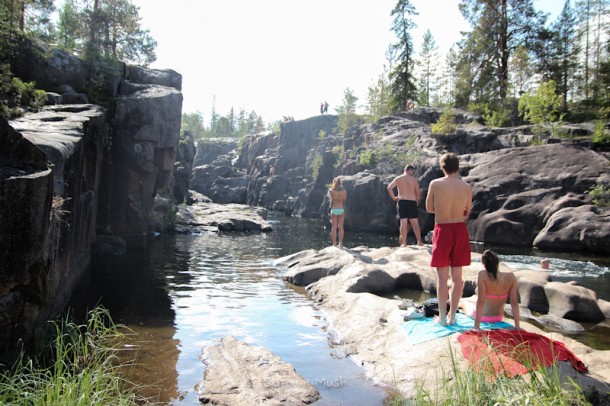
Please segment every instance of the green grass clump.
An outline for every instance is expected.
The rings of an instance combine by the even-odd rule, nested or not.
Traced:
[[[533,372],[511,378],[505,375],[496,376],[492,368],[487,368],[491,363],[490,358],[482,358],[479,365],[465,368],[459,366],[454,353],[451,350],[451,371],[441,370],[438,375],[432,388],[425,388],[422,383],[418,384],[416,394],[413,399],[402,399],[394,398],[386,405],[434,405],[455,406],[462,405],[466,406],[475,405],[540,405],[577,406],[590,404],[580,386],[573,379],[560,376],[559,369],[555,366],[547,367],[530,367],[538,364],[532,361],[520,361]],[[525,352],[521,350],[521,358]]]
[[[120,362],[117,355],[127,337],[120,327],[114,324],[107,310],[98,307],[90,312],[86,324],[80,325],[65,320],[51,323],[53,337],[50,348],[36,357],[29,357],[22,353],[12,367],[2,372],[0,376],[0,404],[37,406],[66,405],[98,406],[115,405],[139,405],[146,402],[136,394],[138,388],[123,377],[126,362]]]

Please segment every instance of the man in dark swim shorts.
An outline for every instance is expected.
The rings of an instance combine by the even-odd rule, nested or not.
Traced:
[[[418,182],[413,175],[416,168],[411,165],[407,165],[404,170],[404,174],[397,177],[391,182],[387,188],[388,193],[392,199],[397,203],[397,208],[400,220],[400,231],[399,240],[400,246],[406,246],[410,223],[413,229],[418,245],[422,245],[420,228],[418,221],[418,203],[421,197],[421,194]],[[394,188],[398,188],[398,195],[394,195]]]

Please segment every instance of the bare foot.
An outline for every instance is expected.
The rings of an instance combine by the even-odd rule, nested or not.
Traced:
[[[450,317],[449,320],[448,324],[452,326],[456,324],[456,317],[454,316],[452,317]]]
[[[442,326],[447,326],[447,324],[446,320],[443,320],[439,317],[435,317],[434,322]]]
[[[416,244],[419,246],[423,246],[423,244],[421,241]]]

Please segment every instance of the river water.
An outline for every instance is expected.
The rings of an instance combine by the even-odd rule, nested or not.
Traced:
[[[302,289],[286,285],[272,264],[274,259],[306,249],[320,249],[329,245],[329,236],[318,220],[285,217],[276,213],[270,213],[269,219],[274,228],[273,232],[265,234],[246,233],[185,235],[164,235],[156,238],[147,251],[133,252],[122,258],[94,258],[89,279],[76,292],[72,305],[76,314],[99,303],[108,308],[115,322],[124,324],[137,334],[132,340],[137,362],[132,371],[131,379],[148,386],[147,395],[157,397],[164,403],[179,405],[199,405],[195,386],[202,381],[204,366],[199,359],[203,348],[230,334],[252,345],[265,348],[294,366],[297,372],[317,387],[322,397],[316,405],[382,405],[389,392],[365,377],[362,370],[344,355],[317,306]],[[518,268],[536,267],[541,256],[550,257],[553,279],[577,280],[584,285],[595,289],[601,297],[610,300],[610,283],[609,258],[582,258],[562,255],[498,250],[502,260]],[[397,235],[359,233],[347,231],[345,241],[347,247],[365,245],[371,247],[396,246]],[[609,349],[608,328],[596,329],[588,325],[591,330],[578,338],[601,349]]]

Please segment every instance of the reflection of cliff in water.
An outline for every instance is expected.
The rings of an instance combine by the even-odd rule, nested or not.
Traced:
[[[136,367],[130,367],[127,372],[130,380],[148,386],[143,395],[155,398],[159,396],[163,399],[177,398],[178,394],[178,375],[175,368],[160,367],[163,365],[176,366],[179,355],[179,341],[175,338],[175,313],[173,309],[168,286],[168,275],[163,270],[170,270],[173,275],[175,269],[185,265],[178,256],[167,256],[163,249],[148,251],[131,249],[125,257],[98,256],[92,259],[89,275],[77,289],[70,305],[77,317],[83,317],[85,311],[100,304],[108,309],[115,323],[125,325],[135,333],[135,338],[130,341],[136,354]],[[189,284],[188,273],[181,273],[185,285]],[[173,239],[163,239],[164,245],[173,246]],[[133,357],[133,353],[126,353],[125,357]]]

